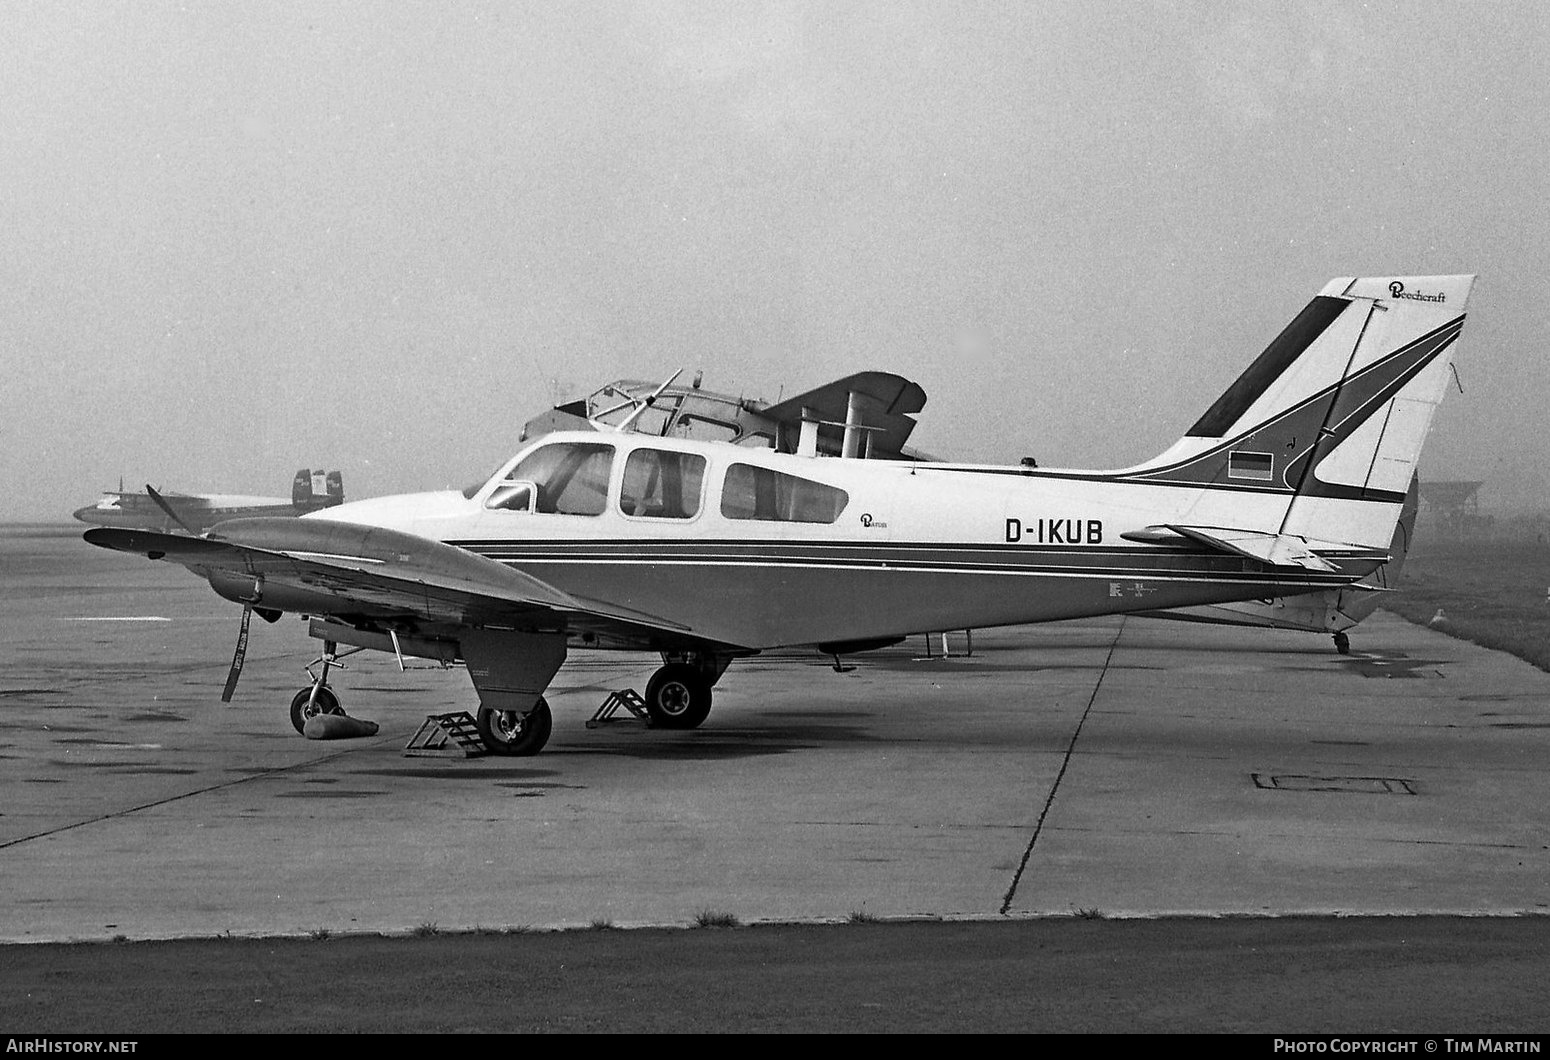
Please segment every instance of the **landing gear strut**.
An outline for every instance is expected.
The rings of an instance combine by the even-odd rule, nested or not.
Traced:
[[[1350,643],[1348,635],[1343,632],[1335,632],[1333,636],[1334,645],[1338,653],[1342,655],[1349,655],[1350,647]]]
[[[337,696],[326,683],[330,666],[341,666],[338,661],[342,657],[337,650],[337,643],[325,640],[322,656],[313,663],[321,665],[321,672],[313,676],[311,666],[307,667],[308,674],[313,677],[313,683],[299,691],[293,698],[290,705],[290,714],[292,723],[297,732],[304,734],[307,719],[321,714],[344,715]],[[347,656],[364,649],[357,647],[343,654]]]

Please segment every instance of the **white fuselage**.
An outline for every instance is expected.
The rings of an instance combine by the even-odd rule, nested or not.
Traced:
[[[386,527],[442,541],[507,564],[578,597],[605,600],[687,626],[709,639],[750,648],[894,636],[927,630],[993,626],[1292,594],[1345,584],[1371,569],[1371,563],[1330,575],[1274,572],[1255,562],[1205,549],[1126,541],[1120,534],[1165,522],[1275,527],[1287,498],[1241,491],[1108,481],[1099,473],[800,457],[721,444],[591,433],[549,434],[518,455],[471,495],[454,491],[405,495],[348,503],[304,517]],[[614,447],[605,498],[595,515],[492,508],[511,470],[541,447],[573,443]],[[638,449],[684,454],[705,461],[691,515],[673,519],[625,514],[626,463]],[[814,523],[731,515],[741,510],[726,477],[734,464],[739,474],[776,473],[843,493],[843,503]]]

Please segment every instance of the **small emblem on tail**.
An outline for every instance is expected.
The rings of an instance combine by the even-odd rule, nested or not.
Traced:
[[[1394,280],[1388,286],[1391,297],[1395,298],[1440,303],[1446,303],[1446,294],[1442,292],[1434,294],[1428,294],[1407,291],[1402,281]]]

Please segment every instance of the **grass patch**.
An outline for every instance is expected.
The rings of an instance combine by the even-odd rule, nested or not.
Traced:
[[[1447,622],[1433,628],[1487,648],[1506,652],[1549,672],[1550,666],[1550,547],[1528,542],[1485,542],[1438,544],[1414,551],[1407,557],[1395,592],[1383,596],[1382,607],[1417,624],[1427,625],[1440,608]]]
[[[740,926],[740,920],[733,914],[725,912],[714,911],[707,908],[702,910],[696,914],[695,919],[696,926],[703,928],[734,928]]]
[[[1073,916],[1080,919],[1091,920],[1101,920],[1106,918],[1106,915],[1100,910],[1094,907],[1077,907],[1072,912]]]
[[[589,930],[598,931],[605,931],[614,930],[615,926],[611,919],[603,917],[593,918],[589,925]]]
[[[318,927],[312,929],[308,932],[309,938],[315,941],[323,941],[329,939],[332,935],[331,929],[324,927]]]
[[[426,921],[418,925],[411,930],[411,936],[418,938],[425,938],[435,936],[440,934],[440,928],[436,922]]]
[[[857,909],[851,911],[846,918],[849,923],[873,923],[877,922],[879,918],[874,914],[870,913],[863,909]]]

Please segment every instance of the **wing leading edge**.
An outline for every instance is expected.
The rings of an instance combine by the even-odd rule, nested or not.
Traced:
[[[488,627],[535,632],[579,631],[654,650],[658,645],[707,642],[681,623],[607,603],[573,596],[533,576],[459,548],[413,534],[358,524],[277,518],[229,520],[205,537],[113,528],[93,528],[84,538],[96,546],[177,562],[209,581],[216,592],[234,601],[258,607],[326,616],[339,620],[402,623],[448,636],[472,628]]]

